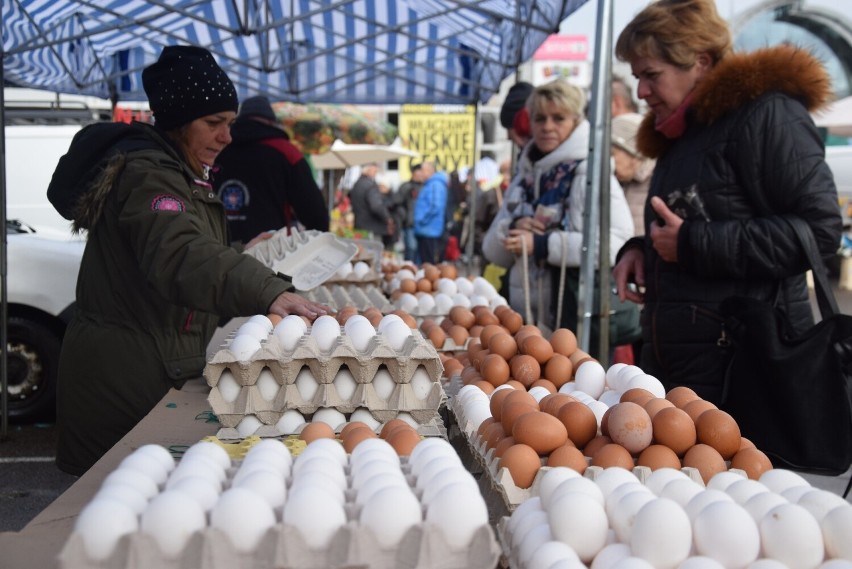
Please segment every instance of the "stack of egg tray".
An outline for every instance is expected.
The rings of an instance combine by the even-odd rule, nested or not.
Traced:
[[[468,547],[462,550],[452,550],[439,528],[424,522],[410,528],[395,548],[383,549],[372,532],[357,521],[361,506],[355,504],[355,495],[350,483],[346,491],[346,505],[347,523],[336,533],[327,547],[321,550],[309,549],[298,528],[280,521],[280,512],[276,514],[279,521],[270,529],[251,552],[238,551],[225,531],[209,526],[191,536],[186,546],[177,558],[165,557],[152,537],[139,531],[122,537],[107,560],[94,560],[88,557],[82,537],[75,532],[70,535],[58,557],[59,569],[233,569],[238,568],[325,569],[367,567],[374,569],[397,569],[403,567],[414,569],[493,569],[499,562],[501,549],[491,525],[487,523],[476,530]],[[239,443],[225,444],[209,436],[206,440],[222,443],[233,461],[225,485],[226,490],[249,448],[260,439],[250,436]],[[413,487],[414,481],[406,457],[399,457],[403,474]],[[298,461],[296,451],[304,450],[303,441],[296,441],[292,447],[286,438],[285,443]]]
[[[337,311],[346,306],[352,306],[361,311],[374,306],[384,314],[392,312],[394,307],[385,296],[379,287],[374,284],[361,285],[332,283],[330,279],[324,284],[302,294],[310,300],[328,305],[332,309]]]
[[[471,454],[478,463],[483,473],[479,479],[480,487],[488,505],[490,514],[495,522],[502,516],[509,515],[516,507],[529,498],[539,495],[538,490],[541,478],[553,467],[545,466],[547,460],[542,458],[542,467],[538,472],[530,488],[520,488],[514,482],[508,470],[499,466],[500,459],[494,456],[494,449],[489,449],[472,424],[464,416],[463,406],[457,397],[453,397],[450,401],[449,410],[455,417],[459,429],[467,441]],[[705,485],[698,469],[684,466],[681,470],[692,480],[703,487]],[[642,466],[635,466],[632,472],[642,484],[651,472],[650,468]],[[583,475],[593,479],[602,471],[601,467],[589,465]],[[728,469],[744,476],[746,472],[736,469]],[[586,457],[587,463],[591,460]]]
[[[322,352],[309,328],[291,352],[286,352],[272,336],[261,342],[261,348],[247,361],[240,361],[227,349],[232,337],[211,357],[202,374],[211,388],[208,401],[223,427],[233,429],[220,431],[220,436],[239,439],[235,427],[246,415],[253,415],[270,429],[258,432],[272,437],[281,434],[274,426],[286,411],[293,409],[308,417],[321,408],[333,408],[347,415],[360,408],[366,408],[376,420],[383,423],[397,417],[400,412],[407,412],[419,425],[418,432],[422,435],[439,435],[444,428],[438,411],[446,399],[440,380],[443,366],[436,350],[417,330],[413,330],[399,351],[394,350],[383,334],[377,333],[368,343],[365,352],[358,352],[347,335],[342,332],[329,352]],[[295,383],[296,376],[306,365],[318,383],[318,389],[310,400],[303,399]],[[353,394],[347,399],[341,398],[332,382],[343,365],[350,371],[357,385]],[[371,382],[380,367],[385,367],[396,383],[388,399],[379,398]],[[217,386],[218,380],[227,368],[242,388],[234,402],[225,401]],[[264,368],[268,368],[280,387],[272,401],[263,398],[255,383]],[[422,366],[432,381],[425,398],[417,398],[410,382],[416,370]]]

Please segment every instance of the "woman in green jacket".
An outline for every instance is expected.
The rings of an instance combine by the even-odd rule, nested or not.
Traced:
[[[73,166],[75,176],[55,174],[52,184],[71,188],[68,193],[80,197],[71,204],[75,230],[88,229],[88,239],[77,283],[77,312],[66,333],[60,358],[57,398],[58,445],[57,466],[71,474],[82,474],[143,418],[171,387],[181,387],[187,379],[200,377],[206,361],[206,349],[220,318],[261,314],[300,314],[312,320],[330,310],[292,292],[290,280],[228,246],[224,209],[208,178],[217,155],[231,140],[229,131],[239,104],[234,86],[206,49],[183,46],[165,47],[157,62],[143,70],[143,84],[155,118],[156,125],[92,125],[78,135],[64,160]]]

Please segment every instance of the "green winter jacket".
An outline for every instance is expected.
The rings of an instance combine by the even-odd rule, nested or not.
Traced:
[[[228,246],[224,208],[208,182],[197,179],[176,150],[153,126],[135,125],[144,134],[143,143],[113,154],[89,184],[75,212],[75,226],[90,230],[77,283],[77,312],[64,337],[59,367],[58,406],[59,445],[56,465],[68,472],[80,475],[152,409],[171,387],[181,387],[187,379],[200,377],[206,360],[206,349],[220,318],[264,314],[277,296],[291,288],[289,279],[268,269],[259,261]]]

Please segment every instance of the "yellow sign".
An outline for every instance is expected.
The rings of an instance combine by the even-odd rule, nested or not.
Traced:
[[[464,167],[471,167],[474,161],[475,133],[475,107],[470,105],[415,105],[402,105],[398,126],[399,134],[406,147],[419,153],[421,157],[414,159],[415,163],[426,161],[434,162],[437,170],[449,174]],[[406,180],[410,177],[409,160],[401,160],[399,170],[401,179]]]

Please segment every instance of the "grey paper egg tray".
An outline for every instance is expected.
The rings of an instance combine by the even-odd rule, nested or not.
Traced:
[[[325,284],[303,294],[305,297],[313,301],[323,303],[336,311],[346,306],[353,306],[361,311],[371,307],[377,308],[384,314],[394,311],[394,307],[382,292],[380,288],[374,284],[366,284],[362,285],[333,283],[329,281]]]

